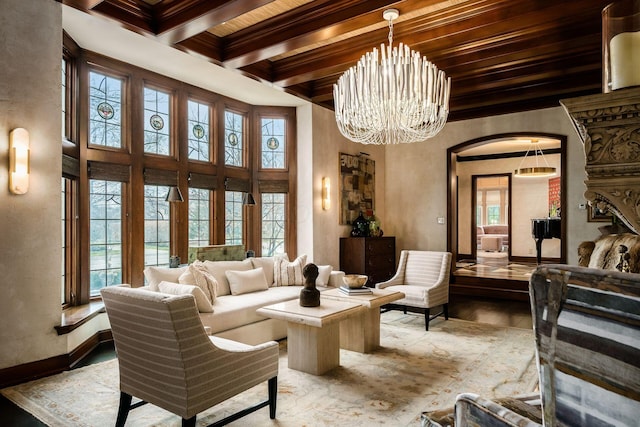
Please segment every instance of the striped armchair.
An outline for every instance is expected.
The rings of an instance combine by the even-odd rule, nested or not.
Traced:
[[[141,289],[118,286],[105,288],[101,292],[111,326],[119,367],[121,396],[116,426],[124,426],[129,410],[148,402],[165,409],[182,417],[182,426],[195,426],[197,414],[227,399],[264,381],[268,381],[268,399],[253,406],[223,419],[212,425],[223,425],[268,405],[271,419],[275,419],[279,351],[277,343],[273,341],[253,346],[207,335],[199,317],[194,298],[190,295],[173,296]],[[142,402],[131,405],[132,396],[139,398]]]
[[[384,305],[382,310],[401,309],[405,313],[409,311],[425,313],[425,330],[429,329],[429,321],[442,314],[448,319],[449,281],[451,265],[451,252],[443,252],[407,250],[401,250],[399,263],[396,273],[390,280],[376,284],[376,288],[393,290],[405,293],[405,298],[396,301],[392,304]],[[433,315],[430,314],[430,308],[441,306],[443,310]]]

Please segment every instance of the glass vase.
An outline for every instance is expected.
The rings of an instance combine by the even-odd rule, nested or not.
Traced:
[[[640,85],[640,0],[621,0],[610,4],[602,10],[602,48],[603,62],[602,66],[603,72],[603,92],[607,93],[616,90]]]

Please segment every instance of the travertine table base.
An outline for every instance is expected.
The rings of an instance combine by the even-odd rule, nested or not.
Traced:
[[[287,321],[288,368],[293,369],[315,375],[321,375],[338,366],[340,362],[340,322],[349,317],[360,313],[363,309],[361,304],[325,299],[321,298],[321,303],[319,307],[300,307],[298,299],[259,308],[257,313],[266,317]]]
[[[343,320],[340,324],[340,348],[363,353],[371,352],[380,346],[380,306],[406,297],[403,293],[381,289],[372,289],[373,294],[359,295],[348,296],[343,293],[338,289],[333,289],[321,293],[321,299],[331,299],[339,301],[356,303],[361,305],[365,308],[360,313]]]

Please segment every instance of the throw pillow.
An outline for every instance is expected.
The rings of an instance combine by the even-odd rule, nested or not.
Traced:
[[[178,281],[179,284],[191,285],[195,285],[195,279],[192,272],[190,268],[186,268],[184,272],[179,276]]]
[[[330,265],[318,265],[318,272],[319,272],[318,276],[316,280],[316,285],[319,286],[328,286],[329,279],[332,271],[332,266]]]
[[[157,292],[158,290],[158,285],[161,281],[178,282],[178,278],[188,267],[170,268],[166,267],[148,266],[143,271],[145,277],[150,290]]]
[[[262,267],[245,271],[239,271],[229,270],[225,272],[229,283],[230,289],[232,295],[237,295],[259,291],[268,290],[269,287],[266,281]]]
[[[215,303],[215,299],[217,294],[216,291],[218,283],[216,279],[205,267],[203,262],[196,260],[189,267],[189,269],[194,278],[195,285],[201,288],[211,303]]]
[[[306,263],[306,255],[301,255],[293,261],[289,262],[287,256],[280,256],[275,258],[274,263],[274,280],[275,286],[280,286],[303,285],[305,280],[302,272],[303,268]]]
[[[205,312],[210,313],[214,311],[213,307],[206,295],[200,287],[191,285],[186,285],[164,281],[163,281],[158,284],[159,292],[174,295],[186,295],[188,294],[193,295],[199,312]]]
[[[240,271],[244,271],[252,269],[253,267],[250,259],[246,259],[242,261],[204,261],[204,265],[209,273],[217,280],[216,294],[217,296],[230,295],[231,293],[228,281],[225,272],[229,270]]]
[[[274,284],[274,257],[252,257],[251,260],[253,268],[262,268],[267,282],[270,287]]]

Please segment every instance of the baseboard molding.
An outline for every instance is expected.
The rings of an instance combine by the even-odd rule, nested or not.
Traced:
[[[59,373],[71,369],[101,343],[112,341],[112,337],[111,330],[103,330],[96,333],[71,352],[67,354],[63,354],[49,358],[7,368],[0,369],[0,388],[6,387],[30,381]]]

